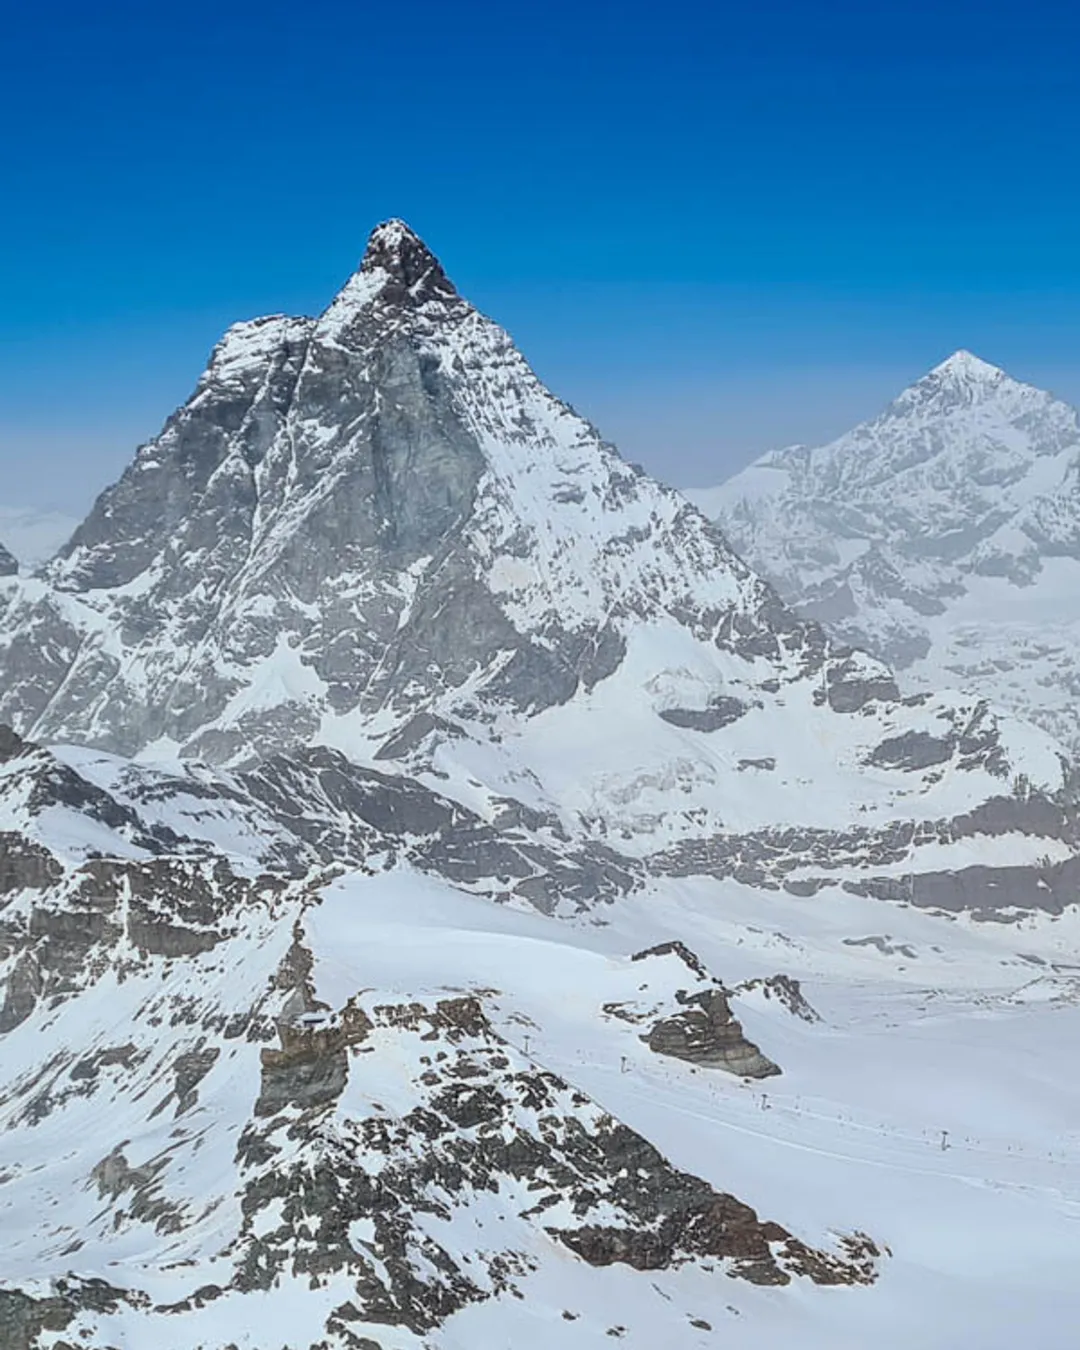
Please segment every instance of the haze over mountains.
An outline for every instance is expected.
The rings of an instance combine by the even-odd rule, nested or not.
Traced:
[[[1023,1333],[1052,1350],[1077,1313],[1076,1148],[1060,1139],[1080,1092],[1061,1067],[1077,1024],[1077,823],[1068,758],[1053,736],[965,691],[902,694],[889,668],[791,610],[685,498],[645,477],[540,384],[505,332],[468,305],[424,243],[397,220],[375,229],[360,267],[318,318],[268,317],[229,329],[194,392],[42,569],[0,581],[0,775],[1,1221],[14,1253],[0,1269],[0,1346],[457,1350],[482,1345],[818,1347],[1008,1345]],[[998,401],[1050,459],[1070,454],[1068,412],[998,383]],[[927,426],[998,379],[967,357],[934,374],[914,424]],[[1021,485],[1026,452],[1014,436],[1012,471],[976,448],[979,473]],[[1017,514],[1052,528],[1039,492],[1017,486]],[[927,489],[942,540],[960,508]],[[989,500],[970,529],[997,540]]]
[[[9,559],[13,559],[25,571],[31,571],[49,560],[70,536],[79,521],[60,512],[39,510],[32,507],[4,505],[0,510],[0,544]],[[7,571],[12,571],[9,563]]]
[[[822,448],[792,447],[766,455],[719,487],[687,494],[721,525],[732,545],[802,613],[816,617],[833,632],[889,661],[907,689],[960,687],[1027,715],[1076,753],[1080,750],[1077,696],[1080,691],[1080,422],[1073,408],[965,352],[958,352],[900,395],[881,415]]]

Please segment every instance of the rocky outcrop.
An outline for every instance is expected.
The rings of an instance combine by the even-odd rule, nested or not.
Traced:
[[[759,992],[766,1001],[776,1001],[790,1013],[804,1021],[814,1023],[821,1020],[818,1014],[803,994],[799,980],[783,974],[779,974],[767,977],[760,977],[741,982],[731,990],[733,996]]]
[[[1004,923],[1018,922],[1036,912],[1059,915],[1080,900],[1080,859],[1070,858],[1062,862],[1032,867],[993,867],[976,865],[951,871],[915,873],[898,876],[870,876],[863,880],[844,881],[844,889],[852,893],[915,906],[948,914],[967,913],[976,921]]]
[[[734,723],[748,711],[748,705],[738,698],[717,695],[712,698],[705,709],[688,709],[676,707],[662,709],[659,715],[666,721],[675,726],[706,732],[716,731]]]
[[[643,1039],[654,1052],[688,1061],[702,1066],[721,1068],[743,1077],[762,1078],[779,1074],[780,1068],[764,1056],[757,1047],[745,1038],[741,1025],[732,1014],[727,995],[721,988],[692,994],[681,991],[676,995],[684,1011],[658,1021]]]
[[[0,1290],[0,1345],[5,1350],[36,1350],[46,1344],[53,1350],[73,1350],[78,1335],[70,1342],[55,1337],[69,1328],[80,1311],[112,1311],[124,1304],[147,1304],[147,1298],[133,1298],[124,1291],[110,1286],[105,1280],[68,1278],[58,1282],[55,1292],[43,1297],[31,1297],[17,1290]],[[121,1350],[121,1346],[102,1344],[100,1350]]]
[[[632,954],[631,960],[637,962],[668,955],[675,955],[690,972],[702,980],[712,980],[707,968],[699,956],[680,940],[670,940]]]
[[[116,964],[118,951],[124,964],[160,957],[171,959],[190,957],[209,952],[235,930],[237,912],[246,908],[270,910],[288,889],[284,879],[264,875],[253,880],[235,874],[223,857],[208,862],[163,857],[141,862],[122,859],[93,859],[67,871],[49,854],[54,880],[44,897],[28,886],[0,912],[0,956],[12,962],[0,1014],[0,1032],[9,1031],[26,1019],[42,999],[54,1005],[91,985]],[[38,877],[44,865],[34,852],[26,865]]]
[[[27,890],[44,890],[60,881],[64,871],[61,864],[48,849],[17,831],[0,831],[0,897],[16,891]]]
[[[244,1288],[267,1288],[284,1269],[315,1279],[340,1270],[354,1283],[353,1316],[425,1333],[466,1304],[515,1288],[516,1276],[528,1273],[510,1254],[484,1253],[480,1270],[424,1235],[423,1215],[447,1215],[475,1195],[500,1196],[503,1186],[529,1199],[515,1219],[537,1225],[591,1265],[622,1263],[646,1272],[710,1258],[722,1261],[730,1274],[755,1283],[781,1285],[800,1275],[819,1283],[872,1282],[880,1253],[868,1239],[856,1234],[834,1254],[812,1250],[738,1200],[673,1167],[652,1145],[555,1075],[529,1064],[493,1030],[479,998],[465,996],[431,1003],[384,1004],[353,1015],[359,1034],[348,1047],[349,1072],[363,1082],[367,1047],[378,1038],[399,1063],[417,1057],[417,1105],[400,1119],[380,1112],[352,1121],[344,1134],[324,1101],[306,1101],[300,1120],[283,1099],[272,1112],[262,1107],[240,1141],[246,1223],[237,1282]],[[341,1052],[347,1039],[344,1019],[316,1025],[317,1047],[305,1031],[291,1031],[292,1064],[324,1060]],[[263,1051],[263,1066],[278,1063],[283,1051]],[[281,1216],[275,1227],[261,1220],[265,1212]],[[288,1160],[299,1143],[303,1165]],[[360,1242],[352,1235],[359,1225],[368,1233]],[[418,1279],[418,1259],[428,1273]]]
[[[273,756],[239,777],[246,791],[292,835],[308,845],[319,862],[363,865],[370,852],[380,854],[386,866],[399,859],[497,899],[520,898],[549,914],[559,909],[576,910],[620,897],[640,887],[645,876],[642,866],[599,840],[569,837],[557,815],[540,813],[512,800],[502,802],[496,818],[487,820],[467,806],[409,778],[355,765],[339,752],[320,745],[287,757]]]
[[[1071,850],[1077,847],[1078,817],[1075,806],[1064,798],[1014,791],[1013,796],[993,795],[972,810],[950,818],[896,822],[880,830],[855,825],[841,832],[789,827],[740,835],[733,832],[683,842],[648,858],[648,870],[655,875],[690,876],[702,874],[806,897],[834,884],[848,891],[955,913],[969,912],[979,919],[1035,911],[1060,913],[1063,906],[1075,902],[1075,860],[1072,855],[1057,863],[1032,848],[1032,861],[1014,866],[964,867],[949,871],[922,865],[918,850],[942,848],[980,837],[1056,841]],[[878,871],[884,867],[895,869],[891,876]]]
[[[15,575],[18,571],[18,561],[0,542],[0,577]]]
[[[330,1104],[337,1099],[347,1082],[349,1059],[346,1049],[363,1041],[372,1029],[371,1021],[359,1006],[350,1003],[337,1015],[325,1010],[305,1010],[284,1014],[276,1020],[281,1047],[261,1049],[261,1090],[255,1109],[256,1116],[272,1115],[288,1104],[303,1110]]]

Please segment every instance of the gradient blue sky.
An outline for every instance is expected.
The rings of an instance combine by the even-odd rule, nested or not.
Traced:
[[[543,377],[653,473],[684,486],[715,481],[768,445],[838,434],[959,345],[1080,400],[1080,253],[1077,249],[1080,18],[1074,5],[1034,0],[1023,6],[950,0],[718,3],[354,3],[322,0],[9,6],[0,45],[0,445],[7,501],[81,509],[191,388],[217,335],[230,321],[266,312],[318,312],[355,264],[373,222],[401,214],[429,241],[465,294],[509,328]]]

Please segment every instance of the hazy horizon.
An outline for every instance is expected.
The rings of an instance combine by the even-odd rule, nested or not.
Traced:
[[[552,391],[590,419],[627,459],[641,464],[651,475],[677,488],[715,486],[768,450],[795,443],[822,445],[879,412],[897,394],[956,348],[942,345],[927,353],[923,363],[746,369],[735,366],[711,376],[693,369],[682,376],[662,366],[652,377],[633,364],[610,359],[600,368],[584,369],[575,343],[548,340],[537,357],[526,340],[520,344]],[[56,511],[78,517],[88,511],[98,493],[117,479],[142,443],[157,435],[169,415],[188,398],[210,352],[192,336],[189,352],[177,351],[171,361],[157,360],[154,343],[117,341],[109,356],[111,379],[98,370],[83,384],[76,378],[68,401],[41,406],[9,400],[5,416],[0,416],[0,452],[6,468],[5,507]],[[1049,390],[1065,401],[1080,405],[1080,368],[1005,368],[1015,377]],[[73,360],[70,354],[54,358],[60,363]],[[993,362],[994,353],[976,352]]]
[[[80,511],[191,391],[212,345],[231,322],[266,313],[319,313],[357,262],[370,228],[389,216],[404,216],[439,256],[464,295],[506,327],[551,389],[590,417],[629,457],[680,486],[714,482],[769,447],[794,441],[824,442],[866,417],[956,348],[967,347],[1019,378],[1080,398],[1080,260],[1073,237],[1080,187],[1070,169],[1080,93],[1073,69],[1080,14],[1053,6],[1018,23],[1010,9],[960,0],[945,8],[920,0],[896,6],[778,4],[664,11],[548,3],[541,16],[480,0],[464,8],[415,3],[407,52],[394,8],[294,7],[271,0],[204,9],[196,0],[182,11],[134,5],[13,11],[0,52],[0,106],[12,128],[2,154],[9,209],[0,215],[0,440],[10,500]]]

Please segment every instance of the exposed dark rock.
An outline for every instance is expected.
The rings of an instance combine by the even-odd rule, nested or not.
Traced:
[[[110,1047],[92,1054],[78,1061],[70,1070],[70,1077],[74,1080],[79,1079],[96,1080],[101,1070],[117,1064],[129,1070],[140,1056],[134,1043],[129,1042],[125,1045]]]
[[[350,1003],[338,1016],[315,1010],[306,1010],[280,1018],[277,1024],[281,1048],[263,1048],[260,1053],[262,1068],[261,1091],[254,1110],[257,1116],[272,1115],[288,1104],[307,1110],[334,1102],[343,1090],[348,1077],[348,1059],[346,1048],[364,1041],[373,1024],[360,1007]]]
[[[829,706],[837,713],[855,713],[872,701],[897,701],[900,696],[895,681],[887,671],[880,667],[880,673],[866,674],[866,661],[860,659],[851,659],[829,667],[826,673],[826,695]]]
[[[776,1261],[770,1243],[783,1241],[789,1235],[777,1225],[763,1224],[752,1209],[729,1196],[716,1194],[707,1184],[685,1175],[678,1175],[679,1188],[664,1198],[664,1209],[652,1217],[652,1226],[629,1229],[589,1226],[556,1234],[567,1246],[592,1265],[627,1264],[640,1271],[666,1269],[690,1255],[733,1260],[740,1275],[754,1284],[781,1285],[790,1282],[790,1276]]]
[[[843,945],[854,947],[872,947],[884,955],[898,955],[908,960],[917,959],[917,951],[909,944],[894,941],[887,935],[869,935],[858,939],[852,938],[842,939]]]
[[[298,1118],[281,1100],[273,1113],[257,1116],[241,1138],[238,1156],[245,1180],[245,1234],[238,1258],[238,1288],[268,1288],[281,1272],[314,1277],[342,1271],[355,1283],[355,1297],[334,1314],[338,1321],[397,1324],[423,1335],[466,1304],[489,1297],[476,1280],[477,1270],[434,1242],[422,1229],[423,1215],[448,1216],[475,1193],[499,1194],[506,1179],[529,1195],[529,1207],[517,1217],[536,1220],[569,1249],[595,1265],[621,1261],[641,1270],[660,1269],[707,1257],[725,1260],[732,1275],[765,1284],[786,1284],[795,1273],[823,1283],[870,1282],[875,1278],[874,1257],[814,1252],[730,1196],[675,1168],[645,1139],[606,1114],[555,1075],[532,1067],[493,1031],[478,998],[469,995],[428,1004],[418,1002],[382,1005],[371,1010],[369,1025],[399,1038],[396,1053],[408,1057],[422,1050],[427,1067],[416,1084],[422,1100],[404,1117],[380,1112],[342,1124],[329,1112],[313,1110]],[[488,1251],[480,1258],[496,1291],[514,1291],[516,1275],[528,1271],[512,1253]],[[343,1051],[363,1078],[364,1036]],[[317,1058],[342,1053],[338,1031],[323,1038]],[[310,1062],[309,1045],[296,1042],[294,1063]],[[281,1217],[275,1228],[257,1220],[270,1206]],[[352,1225],[361,1219],[372,1237],[356,1241]],[[301,1141],[303,1162],[284,1161]],[[599,1205],[607,1216],[602,1223],[590,1217]]]
[[[976,705],[975,711],[961,720],[952,719],[943,736],[936,737],[924,732],[910,732],[883,741],[871,752],[868,762],[881,767],[917,771],[953,760],[960,769],[984,768],[1000,777],[1008,774],[1008,766],[999,743],[997,730],[986,703]]]
[[[749,705],[737,698],[726,696],[717,696],[711,699],[707,708],[700,710],[677,708],[668,708],[660,711],[661,718],[673,725],[708,733],[718,730],[738,720],[749,710]]]
[[[0,950],[19,954],[0,1009],[0,1033],[10,1030],[28,1017],[39,1000],[71,997],[107,970],[117,945],[125,938],[142,957],[185,958],[209,951],[236,929],[234,915],[238,909],[272,904],[287,889],[285,880],[265,875],[253,880],[235,875],[223,857],[211,860],[160,857],[145,861],[93,858],[57,880],[30,909],[27,920],[0,925]],[[45,866],[41,859],[31,854],[31,869]]]
[[[816,895],[820,890],[837,883],[833,879],[825,877],[807,877],[793,878],[789,877],[784,879],[782,887],[785,892],[798,897],[810,897]]]
[[[456,883],[503,899],[515,894],[550,914],[561,904],[577,909],[623,895],[639,887],[643,878],[643,867],[598,841],[569,839],[559,822],[515,803],[506,805],[495,823],[489,823],[466,807],[410,779],[354,765],[338,752],[319,746],[287,758],[276,755],[241,777],[245,788],[291,832],[308,844],[322,861],[363,865],[370,852],[410,862]]]
[[[60,1297],[33,1298],[16,1290],[0,1290],[0,1345],[6,1350],[36,1350],[42,1332],[63,1332],[74,1318],[76,1311],[69,1301]]]
[[[881,742],[870,754],[869,762],[879,767],[919,770],[949,761],[954,753],[955,745],[948,740],[933,737],[927,733],[913,731]]]
[[[680,940],[671,940],[633,954],[631,959],[636,962],[653,957],[659,957],[670,954],[676,955],[688,969],[703,979],[711,979],[704,962]]]
[[[820,1017],[802,993],[800,981],[784,974],[778,974],[773,976],[756,978],[745,981],[734,987],[731,992],[734,996],[759,990],[768,1001],[774,999],[794,1015],[805,1021],[813,1023],[820,1021]]]
[[[719,988],[690,995],[680,991],[679,1000],[685,1007],[682,1012],[658,1021],[643,1039],[654,1052],[710,1067],[722,1068],[740,1076],[758,1078],[779,1074],[780,1068],[762,1055],[759,1049],[745,1038],[741,1025],[732,1014],[726,993]]]
[[[0,831],[0,898],[10,892],[25,889],[42,890],[58,883],[63,874],[62,866],[45,847],[16,832]]]
[[[948,845],[965,838],[1017,834],[1061,840],[1075,847],[1079,828],[1076,809],[1038,793],[1027,795],[990,798],[972,811],[949,819],[895,822],[881,828],[854,827],[833,831],[793,827],[763,830],[746,835],[722,834],[684,841],[648,858],[648,869],[655,875],[730,877],[748,885],[810,896],[829,885],[841,885],[855,892],[955,911],[965,908],[982,910],[996,904],[1060,912],[1061,905],[1077,902],[1073,887],[1074,858],[1042,867],[973,868],[951,873],[918,873],[875,878],[874,868],[905,862],[922,845]],[[927,876],[926,886],[919,887],[919,875]],[[853,869],[866,875],[852,878]]]
[[[199,1085],[212,1068],[220,1055],[220,1049],[216,1046],[209,1046],[203,1049],[186,1052],[178,1057],[173,1066],[175,1081],[174,1092],[177,1100],[176,1112],[177,1116],[197,1104]]]
[[[123,1195],[126,1214],[136,1221],[152,1226],[159,1234],[177,1233],[183,1230],[190,1217],[182,1206],[168,1199],[164,1191],[163,1175],[168,1165],[167,1156],[159,1157],[139,1167],[132,1167],[126,1159],[122,1146],[118,1146],[95,1166],[91,1173],[91,1179],[96,1184],[99,1196],[115,1201]]]
[[[57,1282],[53,1293],[45,1297],[31,1297],[17,1290],[0,1290],[0,1347],[4,1350],[38,1350],[47,1334],[50,1350],[72,1350],[85,1344],[83,1337],[76,1335],[71,1342],[55,1339],[55,1334],[65,1332],[81,1309],[96,1311],[113,1311],[122,1303],[145,1305],[149,1300],[115,1288],[100,1279],[83,1280],[68,1278]],[[100,1350],[122,1350],[119,1346],[100,1343]]]
[[[0,1009],[0,1034],[13,1030],[31,1015],[43,990],[45,976],[33,952],[24,950],[18,957],[6,982],[4,1001]]]
[[[5,763],[27,752],[34,747],[20,737],[10,725],[0,723],[0,763]]]
[[[1026,913],[1037,911],[1058,915],[1068,906],[1076,905],[1080,896],[1080,859],[1071,858],[1041,867],[997,867],[973,866],[950,872],[917,873],[894,877],[875,877],[844,882],[844,889],[854,893],[951,913],[968,912],[977,920],[1015,922]]]

